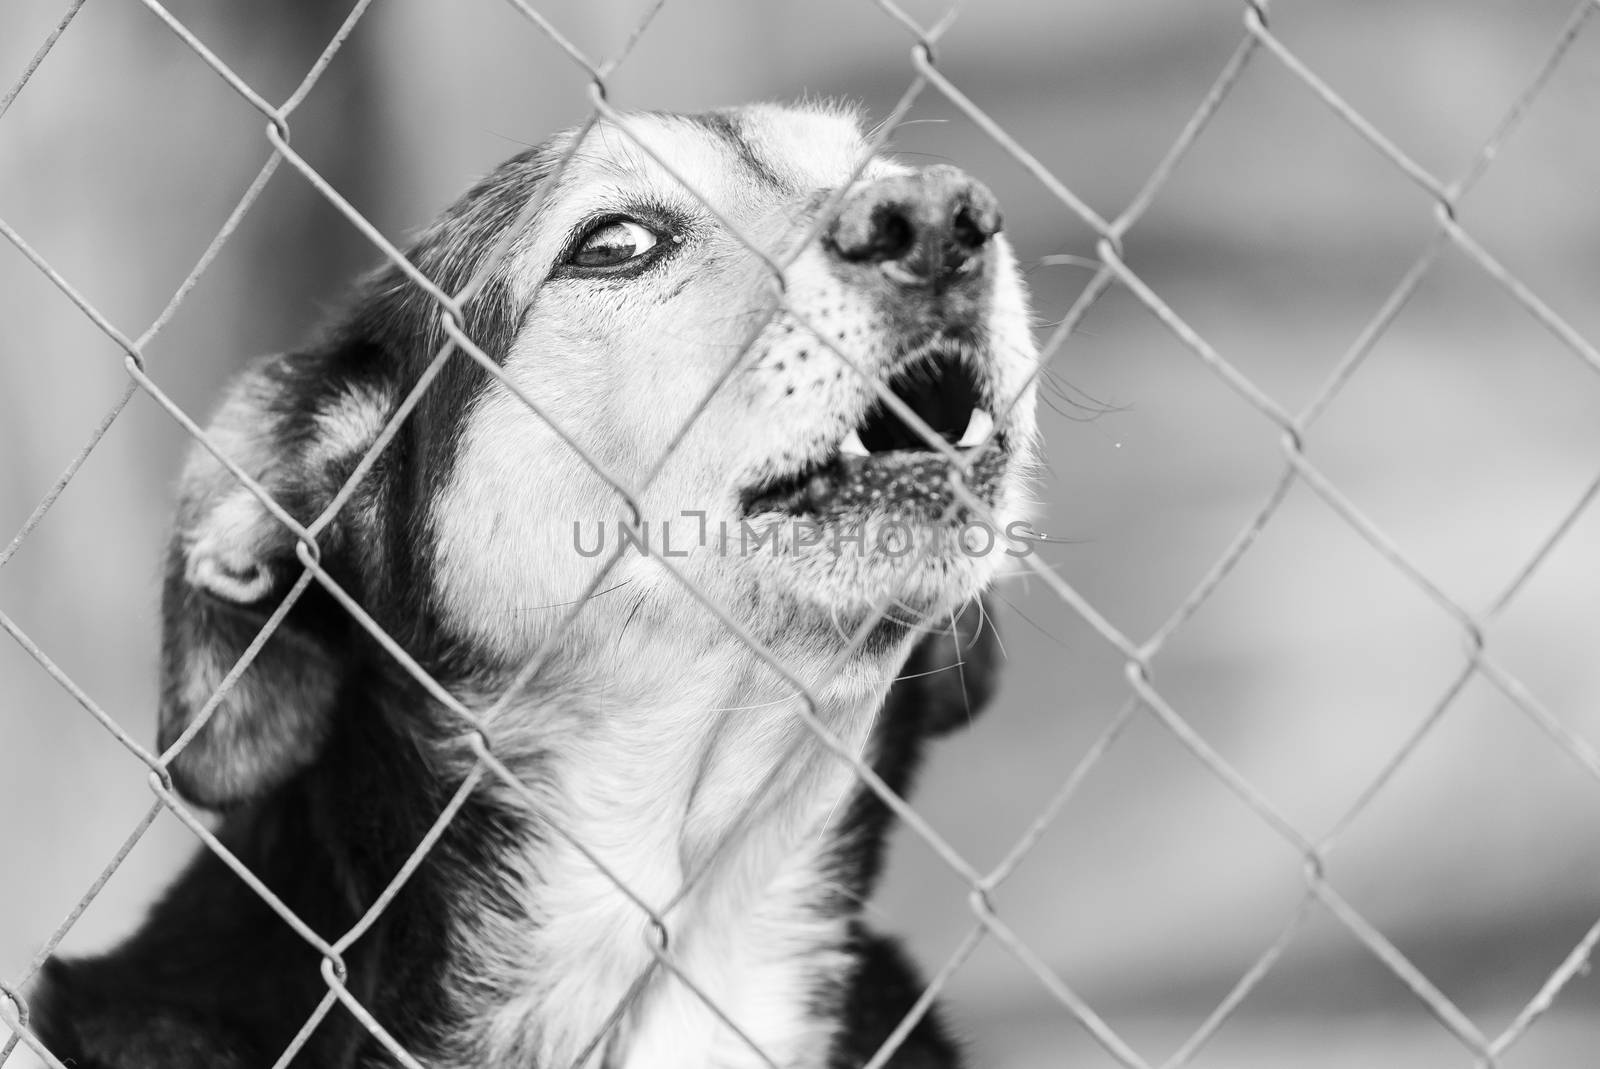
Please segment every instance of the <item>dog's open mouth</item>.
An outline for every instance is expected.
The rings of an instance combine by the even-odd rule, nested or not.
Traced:
[[[953,465],[947,453],[936,448],[921,431],[910,425],[880,400],[824,459],[745,491],[741,500],[746,516],[773,512],[834,520],[877,508],[938,519],[949,508],[954,491],[950,478]],[[973,372],[953,353],[936,352],[899,372],[888,384],[889,390],[960,455],[986,445],[963,482],[976,497],[991,504],[1008,463],[1006,441],[999,435]],[[958,509],[952,518],[965,519],[965,509]]]

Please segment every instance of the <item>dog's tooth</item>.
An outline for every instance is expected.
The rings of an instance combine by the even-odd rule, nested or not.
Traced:
[[[864,446],[858,430],[853,430],[841,443],[839,449],[841,454],[865,457],[870,455],[869,450]]]
[[[989,413],[981,409],[974,409],[968,425],[962,437],[957,443],[957,447],[971,447],[980,444],[990,436],[994,428],[993,420]]]

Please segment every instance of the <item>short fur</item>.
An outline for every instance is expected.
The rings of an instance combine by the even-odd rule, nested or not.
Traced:
[[[922,985],[896,944],[866,928],[860,912],[880,873],[890,811],[797,717],[799,695],[648,555],[627,554],[568,629],[556,629],[599,565],[572,538],[625,515],[614,494],[550,427],[475,361],[454,354],[318,542],[326,570],[446,690],[478,713],[497,707],[486,741],[526,789],[485,778],[378,921],[345,953],[350,993],[426,1066],[572,1066],[599,1036],[588,1065],[745,1067],[764,1061],[688,987],[660,968],[608,1031],[611,1014],[652,961],[650,924],[630,894],[663,911],[689,878],[695,887],[665,915],[671,961],[770,1059],[782,1066],[855,1066],[871,1056],[917,999]],[[773,301],[763,265],[665,172],[654,152],[742,229],[782,256],[866,151],[853,117],[836,109],[758,107],[694,116],[636,115],[593,131],[466,310],[465,330],[513,383],[625,485],[635,488]],[[820,461],[878,401],[830,344],[885,380],[941,347],[967,365],[1008,449],[985,489],[996,524],[1016,520],[1032,433],[1031,343],[1022,288],[984,191],[951,167],[917,172],[874,160],[846,200],[841,220],[788,267],[786,296],[808,322],[776,316],[638,501],[647,528],[737,530],[753,489]],[[467,731],[315,583],[170,769],[186,797],[224,812],[217,837],[297,915],[329,942],[347,932],[400,869],[473,766]],[[993,692],[999,646],[978,599],[1000,561],[945,549],[900,562],[779,540],[786,552],[722,553],[702,539],[675,566],[813,691],[818,719],[898,793],[908,791],[925,739],[969,721]],[[48,962],[32,1001],[39,1034],[60,1059],[84,1069],[255,1069],[273,1064],[327,993],[318,955],[214,854],[201,850],[127,943],[99,959]],[[446,340],[438,306],[391,266],[366,282],[346,317],[309,348],[254,363],[234,384],[208,429],[214,442],[302,524],[321,513]],[[210,452],[196,448],[186,469],[165,582],[161,744],[180,737],[301,573],[294,537]],[[572,145],[569,132],[509,161],[460,200],[409,249],[409,259],[446,293],[460,290]],[[904,213],[985,210],[977,235],[925,262],[873,250],[875,220],[889,201]],[[642,267],[586,272],[570,256],[592,227],[618,215],[644,221],[665,245]],[[351,1014],[335,1006],[294,1064],[319,1067],[391,1066],[393,1058]],[[959,1058],[937,1010],[914,1027],[891,1065],[951,1068]],[[846,636],[886,597],[895,611],[832,675]],[[517,670],[547,641],[551,657],[523,690],[505,694]]]

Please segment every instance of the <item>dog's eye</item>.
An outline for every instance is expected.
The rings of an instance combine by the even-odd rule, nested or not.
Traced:
[[[621,219],[600,224],[585,235],[566,259],[573,266],[595,268],[619,265],[643,255],[659,244],[659,236],[636,221]]]

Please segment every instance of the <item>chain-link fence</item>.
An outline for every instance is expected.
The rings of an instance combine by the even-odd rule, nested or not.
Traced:
[[[1189,1065],[1268,978],[1312,921],[1334,920],[1404,986],[1460,1046],[1464,1064],[1499,1065],[1587,969],[1600,929],[1596,922],[1504,1025],[1485,1029],[1342,893],[1326,862],[1349,829],[1416,754],[1474,681],[1487,683],[1587,772],[1600,778],[1600,754],[1502,660],[1487,635],[1539,570],[1581,524],[1600,487],[1600,473],[1579,489],[1501,588],[1477,608],[1431,576],[1308,451],[1307,440],[1447,254],[1459,254],[1590,371],[1600,372],[1600,350],[1466,224],[1460,208],[1586,34],[1592,37],[1596,2],[1577,4],[1520,91],[1505,98],[1496,124],[1466,165],[1447,175],[1424,166],[1274,31],[1268,3],[1243,4],[1238,44],[1158,163],[1115,215],[1090,204],[941,67],[941,46],[959,30],[955,9],[934,21],[919,21],[891,0],[876,0],[882,16],[904,29],[906,81],[897,104],[871,137],[874,152],[884,149],[920,100],[933,95],[949,103],[1044,188],[1057,209],[1093,233],[1087,283],[1043,337],[1035,378],[1059,356],[1103,297],[1119,291],[1140,303],[1205,371],[1232,392],[1278,443],[1277,472],[1268,493],[1183,598],[1146,634],[1122,629],[1037,553],[1021,560],[1035,586],[1066,606],[1112,650],[1125,672],[1125,701],[997,864],[977,865],[877,776],[817,715],[816,680],[799,678],[663,557],[658,565],[682,581],[682,593],[736,635],[801,697],[793,715],[967,888],[969,915],[952,952],[930,965],[925,992],[868,1065],[882,1066],[982,944],[1002,947],[1117,1065]],[[377,922],[473,791],[492,778],[538,802],[494,751],[484,726],[501,711],[474,712],[427,674],[323,568],[318,543],[448,362],[471,361],[522,399],[532,419],[544,419],[537,400],[516,387],[464,328],[471,304],[517,232],[542,203],[541,188],[475,277],[454,293],[439,289],[292,142],[296,114],[369,11],[371,0],[357,2],[292,93],[275,104],[159,2],[144,0],[144,5],[257,113],[271,155],[158,317],[137,336],[125,330],[0,214],[0,233],[121,351],[127,386],[0,555],[3,568],[26,543],[137,395],[151,399],[223,464],[296,539],[302,575],[181,738],[159,753],[122,726],[116,703],[96,700],[4,610],[0,627],[144,768],[155,800],[25,969],[0,981],[3,1015],[15,1034],[0,1051],[1,1064],[21,1042],[58,1067],[30,1030],[24,989],[163,812],[174,815],[322,957],[327,996],[275,1064],[289,1065],[322,1019],[342,1005],[403,1065],[419,1064],[348,987],[344,954]],[[474,763],[449,805],[357,924],[330,941],[297,916],[215,837],[207,820],[174,792],[167,766],[203,727],[294,605],[313,585],[326,592],[469,733]],[[301,524],[207,435],[147,364],[146,351],[212,265],[275,174],[287,164],[432,301],[438,328],[448,339],[325,511]],[[1429,233],[1318,386],[1290,405],[1199,332],[1131,263],[1125,249],[1250,69],[1274,64],[1422,193],[1432,217]],[[1157,723],[1302,862],[1301,900],[1209,1013],[1164,1057],[1131,1043],[1007,918],[997,896],[1064,813],[1131,723]],[[1158,682],[1156,668],[1174,642],[1248,557],[1298,487],[1311,492],[1453,628],[1462,648],[1455,674],[1417,715],[1401,743],[1323,830],[1308,832],[1217,747]],[[596,58],[577,47],[537,3],[511,0],[518,14],[571,61],[571,77],[590,86],[584,136],[602,122],[630,138],[631,121],[611,87],[666,2],[653,3],[613,56]],[[653,964],[630,988],[630,998],[663,974],[698,996],[700,987],[673,955],[671,912],[683,893],[663,907],[636,896],[582,841],[570,844],[617,884],[647,920]],[[874,386],[885,404],[949,458],[956,501],[981,516],[988,510],[961,481],[970,464],[859,364],[851,351],[822,342]],[[0,121],[72,29],[85,0],[74,0],[0,103]],[[779,313],[807,326],[806,312],[783,297],[783,276],[798,251],[777,258],[723,219],[727,231],[770,270]],[[639,484],[625,485],[572,443],[639,522],[637,500],[689,431],[685,425]],[[563,626],[582,613],[627,548],[618,544],[565,615]],[[706,1006],[766,1064],[773,1061],[708,998]],[[547,662],[540,650],[506,691],[508,702]],[[740,369],[764,319],[720,374],[718,388]],[[893,606],[885,603],[839,655],[839,665]],[[840,205],[841,189],[824,208],[808,236],[813,240]],[[543,188],[549,188],[583,141],[579,136]],[[627,1000],[611,1010],[608,1029],[628,1011]],[[646,142],[631,143],[670,172]]]

